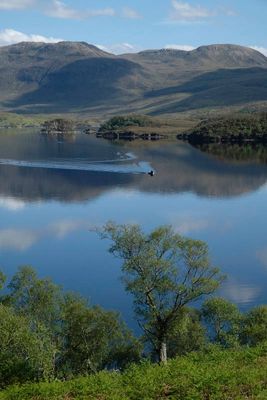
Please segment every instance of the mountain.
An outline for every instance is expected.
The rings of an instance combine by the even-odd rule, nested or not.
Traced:
[[[252,49],[234,45],[217,45],[203,46],[191,51],[185,51],[168,49],[143,51],[139,53],[116,56],[84,42],[61,42],[53,44],[23,42],[15,45],[0,47],[0,107],[4,110],[13,110],[23,112],[77,112],[96,113],[141,112],[154,114],[171,113],[209,107],[238,106],[267,101],[267,58],[262,54]]]

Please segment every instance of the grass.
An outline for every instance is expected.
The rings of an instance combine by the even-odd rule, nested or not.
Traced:
[[[39,126],[45,121],[45,117],[36,115],[36,116],[27,115],[27,116],[16,114],[14,113],[0,112],[0,128],[19,128],[34,127]]]
[[[187,356],[178,358],[170,361],[167,366],[161,366],[145,362],[140,365],[133,365],[123,373],[103,371],[95,375],[80,378],[67,382],[59,382],[32,384],[8,388],[0,393],[0,400],[161,400],[165,399],[176,400],[266,400],[267,396],[267,345],[254,348],[242,348],[234,350],[222,350],[213,346],[204,353],[193,353]]]
[[[19,114],[7,112],[0,112],[0,129],[18,128],[39,127],[47,120],[53,120],[57,118],[61,118],[69,120],[74,120],[77,124],[88,125],[99,125],[100,121],[96,118],[88,118],[85,116],[76,115],[71,113],[67,114],[41,114],[37,115],[25,114]]]

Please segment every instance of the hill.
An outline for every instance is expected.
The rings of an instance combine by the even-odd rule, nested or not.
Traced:
[[[149,50],[134,54],[128,54],[117,56],[110,54],[84,42],[61,42],[53,44],[23,42],[15,45],[0,47],[0,109],[30,113],[78,112],[90,114],[102,113],[115,114],[119,112],[135,112],[155,114],[169,114],[185,111],[216,107],[234,106],[239,107],[267,101],[267,58],[262,54],[249,48],[232,45],[217,45],[203,46],[193,51],[167,50]]]

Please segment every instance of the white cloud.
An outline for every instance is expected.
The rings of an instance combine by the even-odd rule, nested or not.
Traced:
[[[13,10],[24,9],[28,7],[33,5],[35,1],[33,0],[0,0],[0,10]]]
[[[26,41],[35,42],[40,42],[55,43],[60,41],[63,39],[58,39],[51,37],[46,37],[41,35],[35,34],[27,34],[11,29],[6,29],[1,31],[0,32],[0,45],[7,45]]]
[[[96,44],[97,47],[104,51],[114,54],[115,54],[134,53],[140,51],[141,49],[137,46],[127,43],[117,43],[119,44],[103,45]]]
[[[186,2],[176,0],[172,0],[172,10],[170,16],[171,20],[183,22],[203,20],[213,16],[216,14],[214,11],[210,10],[199,5],[194,6]]]
[[[83,13],[72,8],[67,6],[66,4],[61,1],[57,0],[53,0],[53,1],[49,7],[47,8],[46,13],[49,16],[57,18],[66,19],[80,19],[84,18],[84,17]]]
[[[114,9],[110,8],[103,8],[105,9],[91,10],[87,11],[86,15],[89,17],[104,16],[108,16],[112,17],[116,14]]]
[[[133,9],[128,7],[124,7],[122,11],[122,16],[125,18],[134,19],[138,19],[142,17],[137,11]]]
[[[191,51],[195,49],[196,47],[189,45],[170,44],[168,44],[163,48],[168,49],[180,50],[187,51]]]
[[[0,231],[0,249],[10,249],[17,250],[21,251],[26,250],[32,246],[38,239],[38,237],[34,232],[30,230],[14,229],[6,229]]]
[[[219,10],[221,14],[223,14],[227,16],[232,17],[238,16],[238,13],[233,9],[221,6]]]
[[[46,12],[45,10],[46,15],[56,18],[65,19],[77,19],[75,20],[86,19],[91,17],[104,16],[112,16],[116,15],[114,9],[110,8],[99,9],[93,10],[78,10],[70,7],[66,5],[63,1],[57,0],[53,0],[51,4],[47,7]]]
[[[255,50],[260,52],[267,57],[267,48],[260,46],[248,46],[251,48]]]

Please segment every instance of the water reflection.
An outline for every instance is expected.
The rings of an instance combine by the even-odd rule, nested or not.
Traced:
[[[254,158],[238,161],[232,158],[222,159],[221,155],[197,149],[181,142],[129,143],[114,143],[84,135],[77,135],[74,141],[60,141],[56,138],[47,138],[36,133],[14,132],[0,135],[0,158],[31,163],[45,163],[46,168],[14,165],[0,165],[0,264],[8,275],[14,273],[18,265],[30,264],[36,267],[41,276],[50,276],[67,289],[76,290],[105,307],[120,310],[128,321],[132,323],[131,298],[126,296],[119,278],[120,272],[119,263],[107,253],[107,243],[101,242],[97,236],[90,231],[90,227],[112,220],[122,223],[137,222],[147,230],[161,224],[172,224],[178,232],[208,242],[212,259],[229,278],[223,287],[221,293],[244,308],[250,305],[267,302],[267,227],[266,223],[267,165]],[[48,169],[46,165],[108,165],[115,160],[115,165],[122,167],[144,161],[156,170],[155,178],[145,174],[136,174],[131,170],[126,173],[64,169]],[[135,155],[136,159],[129,159],[129,153]]]
[[[209,144],[195,145],[196,148],[199,149],[205,153],[213,155],[222,160],[227,160],[241,162],[255,162],[267,164],[267,145],[262,144],[258,143],[234,144],[214,144]]]
[[[240,283],[239,281],[231,280],[232,281],[226,283],[221,291],[221,295],[227,298],[231,301],[236,303],[243,307],[249,306],[251,304],[255,303],[255,302],[261,293],[262,289],[259,286],[255,285],[250,285],[246,283]]]
[[[120,187],[154,193],[174,193],[191,192],[203,197],[231,197],[255,191],[267,182],[267,166],[256,161],[237,163],[232,160],[221,160],[218,154],[219,150],[215,148],[196,149],[187,144],[179,142],[169,143],[161,142],[145,144],[125,143],[120,145],[82,135],[76,135],[75,142],[62,142],[58,143],[56,138],[47,141],[46,137],[41,137],[35,133],[27,135],[20,133],[0,137],[0,195],[4,198],[20,199],[30,201],[55,199],[65,201],[83,201],[95,198],[116,187]],[[156,170],[156,176],[152,178],[145,174],[152,168]],[[133,152],[137,159],[129,163],[129,156]],[[263,155],[267,152],[257,149],[257,154]],[[207,153],[217,154],[215,158]],[[225,156],[233,153],[233,148]]]

